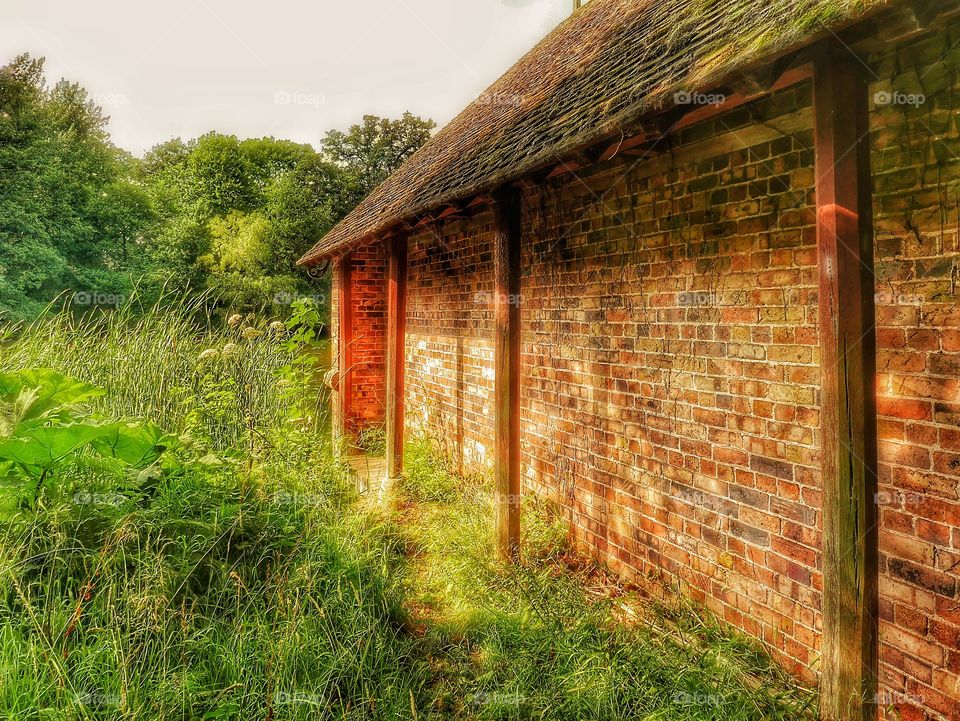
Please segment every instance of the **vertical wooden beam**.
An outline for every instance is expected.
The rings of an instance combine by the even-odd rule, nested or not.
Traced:
[[[878,575],[875,323],[872,214],[867,81],[863,64],[839,43],[830,42],[815,61],[814,89],[817,231],[819,258],[819,326],[822,374],[823,575],[823,650],[821,674],[821,715],[824,721],[873,721],[876,717],[877,669]]]
[[[337,264],[338,298],[338,332],[339,396],[337,430],[340,440],[348,436],[352,406],[352,384],[350,380],[353,364],[353,348],[354,340],[352,294],[352,254],[348,252],[341,256]]]
[[[404,386],[407,262],[407,235],[399,235],[389,240],[389,260],[387,284],[387,361],[386,384],[386,419],[387,471],[389,479],[397,479],[403,472],[404,424]]]
[[[520,539],[520,270],[520,237],[521,227],[519,191],[511,188],[502,190],[494,195],[493,254],[494,258],[495,394],[495,499],[496,546],[501,559],[512,559],[519,549]]]

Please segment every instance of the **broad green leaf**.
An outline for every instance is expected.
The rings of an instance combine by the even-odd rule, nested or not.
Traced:
[[[104,395],[104,391],[92,385],[65,376],[49,369],[26,369],[11,373],[0,373],[0,403],[8,407],[5,415],[9,416],[7,426],[14,425],[26,421],[53,416],[58,412],[84,401]]]
[[[10,461],[31,467],[49,468],[108,432],[104,426],[84,424],[77,424],[69,426],[39,426],[30,428],[28,435],[0,441],[0,461]]]
[[[18,374],[10,373],[0,373],[0,401],[9,403],[13,403],[16,399],[24,385],[23,380]]]
[[[49,369],[27,369],[16,374],[22,379],[24,388],[37,388],[36,396],[27,413],[23,416],[24,420],[38,418],[55,409],[76,404],[106,394],[103,390],[90,384],[70,378]]]
[[[116,458],[134,467],[142,468],[155,462],[163,452],[169,448],[173,440],[159,428],[151,424],[112,423],[104,426],[106,433],[92,442],[93,448],[103,456]]]

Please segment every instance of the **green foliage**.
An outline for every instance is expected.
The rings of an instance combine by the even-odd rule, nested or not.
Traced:
[[[226,324],[214,322],[208,314],[209,303],[202,295],[186,301],[163,297],[154,306],[144,307],[136,294],[114,312],[77,318],[67,310],[47,313],[0,346],[0,372],[33,367],[53,368],[84,383],[101,385],[107,392],[88,399],[91,412],[107,418],[137,418],[167,429],[188,429],[196,442],[213,452],[245,447],[251,433],[265,435],[270,429],[299,416],[308,400],[313,404],[315,423],[324,428],[326,396],[319,379],[312,374],[302,374],[295,389],[283,381],[286,367],[302,363],[294,334],[259,317],[236,315]],[[317,341],[311,352],[323,363],[328,350],[326,341]]]
[[[43,61],[22,54],[0,70],[0,317],[31,318],[64,289],[114,295],[125,293],[129,285],[126,265],[129,250],[153,215],[145,193],[128,174],[133,160],[110,143],[105,132],[106,117],[78,85],[62,81],[49,89],[44,76]]]
[[[330,159],[347,172],[351,183],[351,206],[360,201],[382,182],[429,139],[436,125],[433,121],[422,119],[407,112],[397,121],[369,115],[364,116],[362,123],[350,127],[347,132],[337,131],[328,132],[323,142],[323,150]]]
[[[126,467],[141,469],[156,461],[171,443],[159,428],[146,424],[101,422],[84,415],[80,403],[104,394],[102,390],[47,369],[27,369],[12,373],[0,373],[0,471],[0,480],[27,483],[20,499],[35,505],[45,482],[59,475],[60,467],[69,459],[85,449],[89,449]]]
[[[396,583],[397,539],[389,527],[349,512],[354,497],[339,464],[329,456],[329,440],[297,421],[294,399],[318,392],[309,374],[295,381],[286,376],[291,351],[317,351],[320,343],[311,333],[317,310],[303,309],[293,327],[266,327],[249,317],[234,317],[226,328],[210,329],[196,313],[173,315],[156,308],[136,315],[129,311],[78,320],[65,313],[42,318],[19,335],[2,338],[0,361],[5,420],[48,434],[30,438],[38,455],[19,459],[27,463],[55,461],[57,482],[44,490],[43,503],[19,511],[0,505],[0,717],[24,719],[250,719],[397,719],[422,706],[424,673],[412,638],[404,634],[400,591]],[[93,414],[162,419],[179,435],[172,439],[148,421],[94,423]],[[41,360],[56,370],[16,370],[30,359]],[[67,373],[102,381],[103,389],[69,378]]]
[[[160,213],[146,245],[153,270],[146,271],[150,287],[207,288],[227,307],[259,311],[288,312],[286,298],[328,296],[329,279],[318,290],[296,261],[383,177],[391,172],[428,138],[433,124],[408,115],[397,121],[370,117],[347,133],[328,133],[322,155],[309,146],[268,138],[244,140],[212,133],[190,142],[173,141],[154,148],[143,160],[144,183]]]
[[[346,133],[330,132],[320,153],[310,146],[272,138],[245,139],[214,133],[189,141],[173,138],[137,160],[112,145],[106,131],[107,118],[79,85],[63,81],[48,88],[41,61],[22,55],[0,70],[0,318],[31,319],[62,293],[106,298],[110,307],[134,290],[152,302],[171,294],[202,293],[221,306],[285,316],[289,298],[328,296],[329,278],[316,285],[296,261],[369,191],[427,139],[433,124],[406,114],[400,121],[369,117]]]
[[[326,428],[329,397],[322,383],[322,376],[330,363],[330,344],[318,337],[318,330],[321,326],[323,317],[317,303],[311,299],[296,299],[291,305],[291,315],[282,327],[284,337],[282,345],[289,355],[289,362],[279,370],[287,401],[294,408],[298,409],[296,422],[316,432]],[[272,332],[281,332],[280,324],[275,323],[270,326]],[[313,389],[313,393],[303,393],[304,388]]]

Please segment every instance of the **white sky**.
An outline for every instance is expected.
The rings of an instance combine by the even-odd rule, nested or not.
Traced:
[[[186,139],[214,130],[244,137],[272,136],[317,144],[327,129],[345,128],[366,113],[395,117],[407,110],[445,124],[572,10],[572,0],[331,0],[254,2],[250,0],[0,0],[0,65],[22,52],[47,57],[47,78],[51,83],[63,77],[80,82],[111,116],[110,130],[115,144],[138,154],[159,142],[178,136]]]

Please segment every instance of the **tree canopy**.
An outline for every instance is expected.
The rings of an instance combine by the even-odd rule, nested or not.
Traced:
[[[0,70],[0,317],[28,319],[63,292],[91,302],[122,298],[135,287],[147,299],[166,293],[209,291],[221,304],[240,309],[263,309],[305,294],[314,296],[327,292],[295,264],[308,248],[429,138],[435,124],[407,113],[397,120],[367,116],[346,131],[331,130],[319,148],[275,138],[242,139],[214,132],[195,139],[165,141],[138,159],[112,145],[107,130],[108,119],[80,85],[63,81],[47,86],[43,60],[21,55]]]

